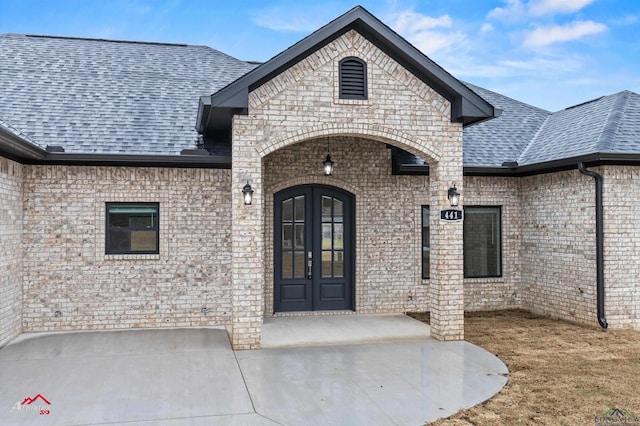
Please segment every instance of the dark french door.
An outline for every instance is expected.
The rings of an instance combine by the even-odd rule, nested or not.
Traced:
[[[329,310],[352,310],[354,297],[354,204],[353,195],[333,187],[314,185],[305,185],[281,191],[274,196],[274,312]]]

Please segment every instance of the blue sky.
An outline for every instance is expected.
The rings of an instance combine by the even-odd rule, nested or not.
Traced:
[[[640,92],[640,0],[362,0],[358,3],[349,1],[247,0],[0,0],[0,33],[22,33],[182,43],[207,45],[244,60],[265,61],[357,4],[362,5],[456,77],[542,108],[554,111],[604,95],[627,89]]]

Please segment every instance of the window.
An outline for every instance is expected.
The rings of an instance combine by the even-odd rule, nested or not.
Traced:
[[[106,254],[159,254],[159,203],[106,203]]]
[[[429,211],[429,206],[422,206],[422,279],[428,279],[430,271],[430,234]]]
[[[354,57],[349,57],[340,61],[339,66],[339,95],[340,99],[358,99],[362,100],[367,99],[367,89],[366,66],[366,62]]]
[[[464,214],[464,276],[468,278],[489,277],[498,277],[502,275],[501,258],[501,207],[464,207]]]

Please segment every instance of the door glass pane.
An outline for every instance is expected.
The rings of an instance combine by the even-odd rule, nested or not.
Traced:
[[[335,199],[334,200],[334,212],[333,216],[335,222],[342,223],[343,221],[343,202],[339,200]]]
[[[283,224],[283,231],[282,248],[285,249],[291,249],[293,246],[293,225],[289,224]]]
[[[322,222],[331,222],[332,212],[332,199],[331,197],[323,196],[322,199]]]
[[[343,235],[343,224],[334,224],[333,243],[333,248],[336,249],[343,249],[344,244]]]
[[[298,196],[300,197],[295,197],[295,220],[298,221],[304,221],[304,212],[305,207],[304,202],[305,202],[304,198],[306,198],[303,196]]]
[[[292,221],[293,219],[293,199],[288,199],[282,202],[283,221]]]
[[[288,251],[283,251],[282,254],[282,278],[292,278],[293,276],[292,261],[292,252]]]
[[[322,272],[321,276],[324,277],[332,277],[332,252],[330,251],[322,251],[322,261],[321,268]]]
[[[295,227],[295,249],[305,250],[304,241],[304,230],[305,226],[303,222],[302,224],[296,224]]]
[[[303,251],[294,251],[294,278],[304,278],[306,274],[305,273],[305,267],[306,269],[304,253]]]
[[[336,277],[343,277],[344,273],[344,253],[341,251],[336,251],[332,254],[334,255],[333,276]]]
[[[332,248],[331,244],[332,238],[332,227],[331,223],[323,223],[322,226],[322,249],[330,249]]]

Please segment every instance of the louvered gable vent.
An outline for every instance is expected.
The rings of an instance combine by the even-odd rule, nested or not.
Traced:
[[[358,58],[350,57],[342,60],[339,64],[339,74],[340,96],[341,99],[367,99],[366,63]]]

